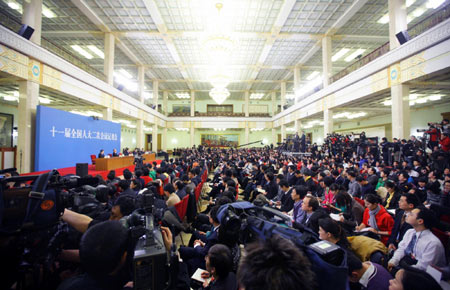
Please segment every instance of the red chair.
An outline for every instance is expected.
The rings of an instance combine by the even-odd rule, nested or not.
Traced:
[[[177,212],[181,220],[182,222],[185,216],[186,216],[189,199],[189,195],[186,195],[181,201],[174,205]]]
[[[95,165],[96,155],[92,154],[91,156],[90,154],[92,164]]]
[[[201,184],[199,184],[195,189],[194,193],[195,195],[196,202],[198,202],[200,197],[202,186],[201,188]]]
[[[108,155],[111,159],[113,157],[112,154],[108,154]]]

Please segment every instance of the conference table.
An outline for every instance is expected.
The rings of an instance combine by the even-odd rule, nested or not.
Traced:
[[[133,165],[134,161],[134,157],[135,156],[132,155],[128,156],[117,157],[105,158],[99,158],[95,159],[95,170],[98,171],[108,171]],[[155,153],[150,153],[152,154],[146,154],[142,155],[144,159],[143,163],[148,163],[153,161],[157,158]]]

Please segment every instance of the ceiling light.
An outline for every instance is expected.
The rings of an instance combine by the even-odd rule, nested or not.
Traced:
[[[133,77],[129,72],[124,69],[120,69],[119,72],[125,77],[129,79],[133,79]]]
[[[78,45],[71,45],[71,48],[75,50],[77,52],[83,56],[88,59],[92,59],[93,57],[92,55]]]
[[[181,92],[183,93],[175,93],[176,97],[180,99],[189,99],[191,98],[190,94],[186,92]]]
[[[175,138],[172,139],[172,144],[177,144],[178,142],[179,141]]]
[[[175,130],[180,131],[188,131],[191,129],[187,128],[175,128]]]
[[[357,113],[350,114],[346,117],[349,119],[353,119],[363,117],[367,115],[367,113],[365,112],[361,112]]]
[[[47,98],[39,97],[39,102],[43,104],[50,104],[52,101],[51,100]]]
[[[407,23],[409,23],[415,18],[413,16],[409,15],[407,17]]]
[[[4,95],[3,98],[5,101],[18,101],[18,97],[13,96],[9,95]]]
[[[406,7],[409,7],[413,5],[416,1],[417,0],[406,0]]]
[[[13,1],[8,1],[8,3],[7,3],[10,8],[16,10],[20,10],[21,7],[20,6],[17,2]]]
[[[351,54],[347,57],[345,59],[346,62],[349,62],[353,60],[357,57],[361,55],[365,52],[366,49],[357,49],[356,51]]]
[[[418,8],[416,8],[412,13],[413,16],[415,17],[419,17],[427,10],[421,7]]]
[[[409,105],[411,106],[415,105],[415,101],[409,101]]]
[[[429,98],[429,100],[434,101],[440,100],[442,96],[443,95],[431,95],[427,98]]]
[[[320,74],[318,71],[315,71],[311,73],[306,79],[309,81],[310,81],[312,80]]]
[[[228,129],[226,128],[214,128],[214,131],[225,131]]]
[[[56,17],[56,14],[51,10],[45,6],[43,4],[42,9],[42,13],[45,17],[49,18],[53,18]]]
[[[382,103],[386,106],[391,106],[392,104],[392,100],[387,100]]]
[[[430,8],[435,9],[439,7],[439,6],[445,2],[445,0],[429,0],[426,5],[427,8]]]
[[[381,24],[387,24],[389,21],[389,14],[386,14],[382,16],[377,22]]]
[[[13,94],[13,96],[18,97],[19,97],[19,92],[18,91],[14,91]]]
[[[289,128],[286,128],[286,131],[291,132],[295,131],[295,128],[293,127]]]
[[[150,127],[144,126],[144,131],[152,131],[152,127]]]
[[[425,98],[421,98],[414,101],[417,103],[422,104],[427,102],[427,99]]]
[[[136,127],[136,125],[130,124],[125,125],[129,128],[135,129]]]
[[[343,48],[332,57],[332,62],[336,62],[338,60],[350,51],[350,49],[344,48]]]
[[[86,47],[99,57],[103,59],[104,59],[104,52],[102,51],[94,45],[89,45]]]
[[[347,112],[343,112],[341,113],[340,113],[333,115],[333,119],[335,119],[344,118],[348,116],[350,114]]]
[[[416,94],[410,94],[409,96],[409,100],[415,100],[420,96],[422,95]]]
[[[264,93],[252,93],[249,98],[252,99],[262,99],[264,97]]]

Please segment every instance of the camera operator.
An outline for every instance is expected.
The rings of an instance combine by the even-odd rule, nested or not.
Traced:
[[[85,273],[62,282],[57,290],[86,289],[123,289],[124,287],[132,287],[131,277],[129,274],[129,259],[132,257],[134,249],[130,247],[130,236],[128,230],[119,221],[105,221],[89,228],[83,235],[80,244],[80,261]],[[178,276],[183,278],[183,270],[178,263],[177,255],[172,255],[170,258],[169,270],[171,281],[176,281]],[[174,248],[172,234],[168,228],[161,227],[162,236],[167,253],[170,253]]]
[[[380,144],[383,158],[383,162],[386,164],[390,164],[389,151],[389,149],[392,145],[392,143],[388,142],[387,138],[383,136],[382,141]]]
[[[446,131],[442,134],[440,142],[438,143],[440,144],[443,151],[448,153],[449,151],[450,153],[450,132]]]
[[[433,124],[429,123],[429,129],[423,133],[429,134],[430,138],[429,141],[428,146],[432,149],[437,146],[438,146],[440,137],[440,131],[435,124]]]

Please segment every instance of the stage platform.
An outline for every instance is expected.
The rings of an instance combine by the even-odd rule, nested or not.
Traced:
[[[89,165],[88,168],[88,174],[95,177],[97,175],[103,176],[101,177],[106,180],[107,176],[107,175],[109,171],[96,171],[95,169],[95,165]],[[57,169],[61,176],[62,176],[70,174],[76,174],[76,168],[75,166],[73,167],[61,168]],[[116,169],[115,168],[116,174],[116,176],[119,176],[123,175],[123,170],[128,169],[132,172],[134,172],[135,167],[133,164],[132,166],[124,167]],[[36,175],[37,175],[51,171],[49,170],[45,170],[47,171],[32,172],[30,173],[20,174],[21,176]],[[162,160],[153,160],[159,164],[160,164]]]

